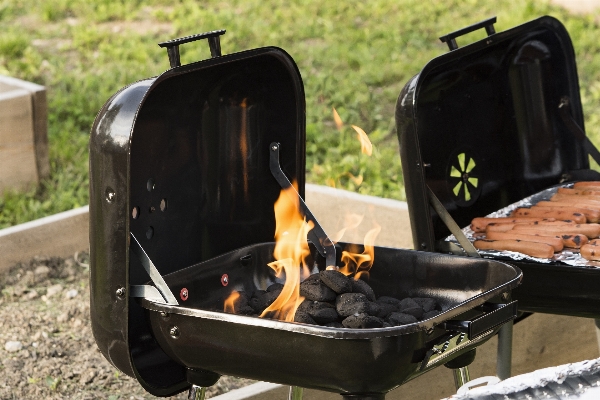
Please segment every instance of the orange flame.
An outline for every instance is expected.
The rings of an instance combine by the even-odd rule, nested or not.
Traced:
[[[345,221],[344,228],[337,232],[332,239],[333,242],[339,242],[342,238],[346,231],[353,229],[359,226],[365,216],[363,215],[351,213],[345,216]]]
[[[299,203],[296,192],[292,188],[282,189],[278,199],[275,204],[276,230],[275,235],[276,243],[273,255],[277,261],[268,264],[275,272],[277,277],[282,278],[285,274],[285,281],[283,289],[275,301],[260,315],[287,321],[293,321],[296,310],[305,298],[300,296],[299,287],[302,277],[306,277],[311,273],[305,261],[310,254],[307,239],[307,234],[315,225],[311,222],[306,223],[299,211]]]
[[[235,303],[240,296],[239,292],[235,291],[233,291],[224,302],[224,311],[228,313],[232,313],[235,314],[235,309],[234,307]]]
[[[367,232],[364,241],[364,249],[361,254],[357,253],[357,249],[356,246],[351,246],[350,251],[344,251],[343,250],[341,260],[345,265],[338,270],[346,275],[350,275],[354,274],[354,279],[358,280],[364,275],[368,278],[370,270],[374,261],[374,247],[375,239],[382,227],[375,223],[376,227]]]
[[[361,152],[370,156],[371,156],[372,152],[372,144],[364,130],[357,126],[353,125],[352,124],[352,128],[357,132],[358,141],[359,140],[361,144]]]
[[[343,125],[344,125],[342,120],[335,108],[333,108],[333,118],[337,129],[340,130],[342,129]]]

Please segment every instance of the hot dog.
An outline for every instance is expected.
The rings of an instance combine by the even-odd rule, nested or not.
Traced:
[[[572,188],[579,189],[583,187],[588,187],[597,188],[597,190],[600,190],[600,181],[583,181],[579,182],[576,182]]]
[[[563,243],[564,247],[569,248],[580,248],[580,247],[588,242],[588,240],[587,236],[580,234],[575,234],[571,235],[565,234],[567,235],[560,235],[560,236],[563,241]]]
[[[575,213],[579,213],[583,214],[586,218],[586,222],[597,223],[600,219],[600,211],[596,210],[564,205],[566,203],[562,203],[555,202],[561,205],[556,206],[552,205],[553,202],[547,202],[543,201],[545,202],[540,202],[530,209],[537,209],[558,211],[562,211]],[[545,203],[550,203],[549,205]]]
[[[577,189],[573,188],[558,188],[556,193],[560,194],[580,196],[592,196],[600,198],[600,187],[591,188],[589,187],[582,187]]]
[[[514,240],[476,240],[473,244],[477,249],[507,251],[514,251],[529,255],[533,257],[544,258],[551,258],[554,253],[553,247],[547,244]]]
[[[580,234],[562,234],[555,232],[548,232],[544,229],[539,229],[536,231],[525,232],[518,230],[512,230],[516,224],[489,224],[486,230],[486,236],[488,236],[492,233],[496,232],[503,233],[513,232],[514,233],[519,233],[523,232],[524,234],[541,236],[546,237],[558,237],[562,238],[563,246],[569,248],[579,248],[588,242],[587,236]],[[531,224],[526,226],[532,226]]]
[[[570,202],[574,205],[580,206],[585,205],[593,206],[593,209],[598,209],[600,206],[600,198],[595,196],[581,195],[576,196],[557,193],[550,198],[550,201],[566,202]]]
[[[538,227],[527,225],[520,225],[516,224],[513,229],[513,230],[525,233],[527,232],[535,234],[540,234],[544,233],[556,235],[561,235],[582,234],[591,239],[600,236],[600,224],[580,224],[570,225],[563,227],[544,226],[542,230]]]
[[[545,236],[526,234],[519,233],[518,231],[500,232],[495,232],[491,231],[486,233],[486,238],[492,240],[517,240],[540,243],[544,243],[552,246],[555,252],[562,251],[564,246],[562,239],[558,236]]]
[[[504,232],[509,231],[513,229],[515,225],[526,225],[543,227],[544,226],[560,226],[573,225],[577,224],[573,221],[568,220],[564,221],[556,221],[543,220],[539,221],[527,222],[503,223],[489,223],[484,231]]]
[[[519,217],[529,217],[550,218],[554,218],[558,220],[572,220],[578,223],[586,223],[586,217],[581,213],[562,211],[557,211],[529,208],[518,208],[512,212],[512,216]]]
[[[594,240],[586,244],[581,247],[580,252],[581,256],[587,260],[600,261],[600,241]]]
[[[475,232],[484,232],[488,224],[493,223],[497,224],[500,223],[506,223],[527,222],[554,221],[554,219],[547,219],[531,217],[507,217],[495,218],[479,217],[473,219],[471,223],[471,229]]]

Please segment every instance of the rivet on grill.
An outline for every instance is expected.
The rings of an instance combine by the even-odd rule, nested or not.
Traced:
[[[167,202],[166,198],[163,198],[160,203],[160,209],[163,213],[167,208]]]
[[[271,147],[272,151],[275,151],[279,148],[275,145],[274,145]]]
[[[424,242],[421,243],[421,248],[425,249],[427,246],[428,245]]]
[[[147,189],[149,192],[153,190],[155,186],[155,182],[153,178],[150,178],[147,182]]]
[[[229,282],[229,279],[227,274],[223,274],[221,278],[221,282],[223,286],[227,286]]]
[[[151,239],[153,237],[154,231],[153,227],[151,226],[149,226],[146,232],[146,235],[147,239]]]
[[[172,326],[174,327],[170,328],[169,333],[171,337],[175,338],[179,337],[180,333],[179,328],[176,326]]]
[[[187,288],[182,288],[180,292],[180,297],[182,301],[186,301],[187,300],[189,296],[189,292]]]
[[[139,207],[135,206],[134,208],[133,206],[132,213],[132,217],[133,219],[137,219],[139,216]]]
[[[116,194],[112,188],[108,187],[105,192],[106,200],[108,203],[112,203],[115,199],[116,198]]]
[[[169,316],[169,314],[163,311],[162,311],[159,313],[162,318],[168,318]]]
[[[124,297],[126,292],[125,289],[126,288],[121,287],[117,289],[116,292],[117,297],[122,298]]]

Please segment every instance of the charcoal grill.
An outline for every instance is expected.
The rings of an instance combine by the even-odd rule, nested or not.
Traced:
[[[600,174],[590,169],[588,155],[600,160],[598,151],[585,136],[574,51],[567,30],[557,19],[545,16],[503,32],[494,32],[495,17],[442,37],[451,51],[432,60],[406,84],[399,96],[396,109],[396,119],[406,191],[415,248],[428,251],[465,254],[463,248],[445,240],[450,235],[453,222],[460,227],[468,226],[472,218],[489,214],[553,186],[579,180],[600,180]],[[587,266],[570,266],[558,261],[542,264],[536,261],[505,258],[524,272],[524,283],[512,293],[522,311],[551,313],[594,318],[600,318],[600,269]],[[488,37],[459,49],[457,40],[461,35],[484,28]]]
[[[516,303],[510,300],[510,291],[520,283],[521,271],[502,262],[423,252],[376,247],[369,283],[379,295],[435,297],[443,312],[434,318],[408,325],[377,329],[339,329],[222,313],[223,301],[234,290],[261,290],[278,279],[266,264],[273,261],[274,205],[282,188],[295,184],[299,198],[304,196],[305,140],[305,107],[302,81],[294,60],[282,49],[270,47],[221,56],[219,37],[225,31],[216,31],[161,43],[167,48],[171,68],[160,76],[142,80],[115,93],[100,111],[91,130],[90,155],[91,318],[94,335],[100,351],[116,368],[138,380],[147,391],[158,396],[169,396],[193,386],[207,387],[225,374],[341,393],[348,399],[383,399],[387,391],[441,364],[463,367],[472,359],[473,351],[516,315]],[[312,265],[319,271],[338,262],[345,243],[331,244],[308,209],[300,202],[303,214],[317,225],[310,233]],[[213,58],[181,66],[178,53],[180,44],[208,38]]]

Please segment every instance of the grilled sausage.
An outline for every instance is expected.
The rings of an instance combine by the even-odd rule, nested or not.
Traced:
[[[477,240],[473,244],[477,249],[507,251],[514,251],[529,255],[533,257],[544,258],[551,258],[554,253],[553,247],[547,244],[514,240]]]
[[[540,221],[526,222],[504,223],[489,223],[485,230],[486,232],[490,231],[499,232],[505,232],[509,231],[513,229],[515,225],[525,225],[542,227],[545,226],[558,226],[575,225],[576,223],[570,220],[562,221],[558,221],[542,220]]]
[[[583,195],[578,195],[576,196],[557,193],[550,198],[550,201],[569,202],[576,206],[588,205],[594,207],[591,209],[598,209],[600,206],[600,197],[595,196]]]
[[[579,189],[583,187],[597,188],[596,189],[596,190],[600,190],[600,181],[579,181],[581,182],[576,182],[573,187],[575,189]]]
[[[580,234],[575,234],[571,235],[567,234],[565,235],[560,235],[561,238],[563,242],[564,247],[569,248],[579,248],[589,242],[587,236]]]
[[[518,208],[512,212],[512,216],[519,217],[529,217],[550,218],[554,218],[558,220],[572,220],[578,223],[586,223],[586,217],[581,213],[562,211],[545,210],[541,209],[525,208]]]
[[[473,219],[471,223],[471,229],[475,232],[484,232],[488,224],[493,223],[497,224],[500,223],[506,223],[527,222],[554,221],[554,219],[547,219],[532,217],[517,217],[519,218],[511,217],[492,218],[484,217],[479,217]]]
[[[556,235],[561,235],[582,234],[591,239],[600,236],[600,224],[578,224],[561,227],[545,226],[541,229],[538,227],[527,225],[516,224],[513,229],[516,231],[527,232],[535,234],[540,234],[544,233]]]
[[[600,261],[600,240],[594,240],[586,244],[581,247],[580,252],[581,256],[587,260]]]
[[[540,243],[544,243],[552,246],[555,252],[562,251],[564,246],[562,239],[558,236],[544,236],[527,234],[519,233],[518,231],[500,232],[495,232],[491,231],[486,233],[486,238],[490,240],[517,240]]]
[[[540,202],[530,209],[536,209],[549,210],[570,212],[575,213],[579,213],[583,214],[586,218],[586,222],[597,223],[600,219],[600,211],[596,210],[564,205],[565,203],[557,203],[561,205],[557,206],[551,204],[556,202],[554,202]],[[546,203],[551,203],[547,205]]]

